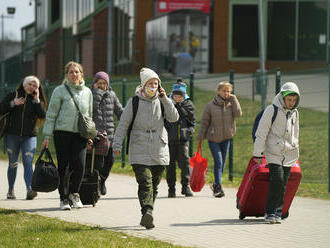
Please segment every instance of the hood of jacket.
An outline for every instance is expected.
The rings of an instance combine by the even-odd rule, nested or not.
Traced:
[[[286,91],[290,91],[295,92],[298,96],[296,103],[292,110],[296,109],[299,105],[300,99],[300,92],[296,84],[292,82],[286,82],[281,88],[280,93],[279,93],[274,97],[273,104],[274,104],[280,108],[284,109],[285,110],[289,110],[287,109],[286,109],[284,100],[282,94],[282,93]]]
[[[212,103],[213,101],[213,105],[214,104],[221,107],[225,107],[229,105],[230,103],[229,99],[227,100],[223,99],[221,96],[217,95],[216,95],[213,100]]]

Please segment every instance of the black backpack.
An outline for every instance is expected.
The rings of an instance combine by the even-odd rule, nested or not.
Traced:
[[[130,124],[127,131],[127,139],[126,150],[126,154],[128,154],[129,146],[130,136],[132,128],[133,125],[135,120],[138,108],[139,102],[139,98],[138,96],[134,96],[132,99],[133,114],[131,123]],[[162,103],[160,101],[161,107],[161,108],[163,119],[164,117],[164,107]]]
[[[265,109],[263,109],[263,110],[259,112],[254,121],[254,122],[252,130],[252,136],[253,142],[255,142],[256,136],[256,132],[258,128],[260,120],[263,114]],[[272,125],[275,120],[278,112],[278,107],[276,105],[272,104],[273,108],[274,108],[274,112],[272,118],[272,122],[272,124],[271,122]]]

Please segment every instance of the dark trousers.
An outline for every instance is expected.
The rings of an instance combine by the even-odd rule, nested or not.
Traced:
[[[164,171],[164,166],[159,165],[155,166],[149,166],[137,164],[133,164],[132,166],[135,174],[136,180],[138,184],[138,196],[141,208],[142,216],[148,211],[152,212],[154,205],[154,203],[158,193],[158,186],[161,180],[163,171]]]
[[[290,172],[291,167],[287,167],[276,164],[269,164],[270,179],[268,192],[266,206],[266,213],[269,214],[275,214],[275,212],[279,210],[281,213],[281,209],[284,203],[284,199],[286,191],[286,187]]]
[[[169,145],[170,157],[170,163],[168,167],[166,167],[166,177],[168,186],[171,188],[175,187],[176,181],[176,162],[178,162],[178,165],[181,170],[181,182],[182,186],[186,186],[189,184],[190,178],[190,174],[189,165],[190,167],[188,151],[189,143],[187,142],[181,143],[177,142],[179,143],[170,143]]]
[[[101,180],[105,181],[108,178],[114,162],[114,157],[112,148],[110,146],[107,156],[95,155],[94,162],[94,168],[99,171],[99,173]],[[86,162],[86,170],[90,169],[91,159],[91,153],[87,153]]]
[[[109,149],[108,155],[104,157],[104,162],[102,168],[99,169],[101,179],[105,181],[109,176],[111,170],[114,162],[114,159],[113,150],[111,146]]]
[[[68,132],[64,131],[54,131],[54,141],[58,163],[58,169],[60,177],[60,183],[59,188],[60,200],[67,199],[70,193],[75,193],[79,192],[80,187],[82,179],[84,174],[86,155],[86,150],[87,140],[83,138],[77,133]]]

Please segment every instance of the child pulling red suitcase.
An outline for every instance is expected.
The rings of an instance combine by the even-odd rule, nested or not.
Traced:
[[[237,207],[240,213],[238,218],[243,219],[247,216],[255,216],[257,217],[264,216],[269,182],[269,169],[267,168],[265,160],[263,164],[259,165],[255,162],[253,156],[249,163],[236,196],[237,196]],[[291,167],[290,174],[287,185],[284,203],[282,210],[282,219],[288,217],[289,213],[288,211],[291,205],[293,199],[300,183],[301,177],[301,170],[298,162],[293,166]]]

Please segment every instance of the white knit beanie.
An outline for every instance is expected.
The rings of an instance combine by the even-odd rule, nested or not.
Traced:
[[[159,83],[160,85],[161,81],[159,77],[156,72],[155,72],[152,70],[148,68],[142,68],[140,71],[140,78],[141,86],[143,87],[146,83],[149,80],[153,78],[155,78],[159,80]]]
[[[35,76],[31,76],[33,75],[29,76],[28,76],[24,78],[23,85],[24,87],[27,83],[32,82],[34,82],[32,81],[36,82],[38,89],[40,85],[40,83],[39,79]]]

